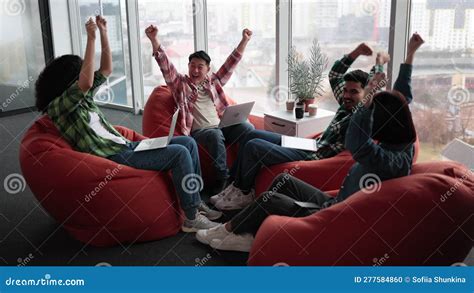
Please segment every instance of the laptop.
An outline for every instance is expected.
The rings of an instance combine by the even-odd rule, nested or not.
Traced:
[[[282,147],[298,149],[312,151],[317,151],[317,146],[316,141],[315,139],[311,139],[296,137],[282,135],[281,144]]]
[[[149,150],[167,147],[173,137],[174,132],[179,112],[179,108],[178,108],[173,115],[171,124],[169,132],[169,134],[166,138],[166,136],[161,137],[142,140],[133,151],[137,152]]]
[[[254,101],[250,102],[233,105],[227,107],[222,117],[218,126],[220,128],[222,128],[246,122],[251,111],[255,103]]]

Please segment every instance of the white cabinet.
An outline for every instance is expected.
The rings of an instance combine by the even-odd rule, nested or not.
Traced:
[[[324,131],[327,127],[334,116],[335,112],[322,109],[317,109],[317,116],[309,116],[307,112],[302,119],[296,119],[295,116],[294,111],[277,111],[266,113],[264,115],[264,130],[270,131],[289,136],[305,137]]]

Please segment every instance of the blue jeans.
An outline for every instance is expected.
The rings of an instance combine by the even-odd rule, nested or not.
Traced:
[[[260,130],[252,130],[243,141],[244,144],[239,149],[238,156],[230,174],[234,175],[234,185],[242,190],[242,191],[247,192],[254,187],[255,180],[262,166],[269,166],[286,162],[306,160],[311,153],[313,152],[301,150],[281,147],[281,135],[271,132]]]
[[[200,164],[196,142],[191,138],[184,135],[179,137],[174,137],[166,148],[137,152],[133,152],[139,142],[132,142],[128,145],[129,149],[115,155],[108,157],[112,161],[138,169],[148,170],[163,171],[171,170],[172,174],[172,179],[179,198],[181,207],[188,219],[194,219],[198,207],[201,201],[199,192],[202,188],[202,182]]]
[[[217,128],[203,129],[198,129],[191,132],[191,136],[195,139],[197,143],[203,146],[213,160],[213,165],[216,171],[216,180],[222,180],[229,178],[229,171],[227,165],[226,147],[225,143],[230,144],[238,143],[239,147],[243,146],[243,141],[249,132],[255,129],[251,123],[244,123],[226,127],[221,129]]]

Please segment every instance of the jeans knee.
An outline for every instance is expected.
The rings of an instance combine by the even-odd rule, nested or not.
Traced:
[[[191,159],[191,156],[189,151],[185,146],[181,145],[173,145],[173,149],[172,160],[174,157],[174,159],[179,161],[181,162],[185,160]]]

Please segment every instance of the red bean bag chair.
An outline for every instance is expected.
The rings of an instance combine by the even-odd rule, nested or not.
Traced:
[[[346,150],[331,158],[321,160],[307,161],[298,161],[279,164],[262,168],[256,180],[256,194],[258,195],[267,190],[275,177],[277,175],[281,173],[288,173],[334,196],[338,191],[351,166],[355,163],[349,151]],[[417,138],[414,148],[414,158],[413,162],[415,163],[417,159],[419,150],[419,142]],[[318,137],[321,134],[317,134],[314,138]]]
[[[347,266],[362,265],[367,266],[390,265],[450,265],[464,260],[474,244],[474,174],[461,164],[453,162],[432,162],[415,164],[410,176],[385,181],[375,189],[359,191],[343,202],[304,218],[296,218],[277,216],[271,216],[266,219],[257,233],[248,261],[248,265],[273,265],[279,263],[287,265],[322,265],[326,266],[341,265]]]
[[[176,108],[174,100],[171,92],[167,86],[157,86],[151,94],[144,108],[143,119],[143,134],[149,137],[160,137],[168,134],[171,118]],[[202,174],[205,185],[213,183],[213,179],[215,176],[215,171],[212,165],[212,160],[207,151],[199,144],[199,152]],[[227,148],[227,162],[229,167],[231,166],[233,161],[237,158],[238,145],[232,145]],[[180,112],[175,132],[175,136],[183,135],[181,128],[181,122],[182,114]],[[263,118],[251,117],[249,120],[253,123],[261,127],[263,126]],[[229,100],[234,104],[235,104],[230,98]]]
[[[48,213],[60,223],[77,240],[96,246],[108,246],[123,243],[132,243],[159,239],[176,234],[180,229],[182,222],[181,212],[170,175],[166,172],[139,170],[96,156],[75,151],[62,137],[48,116],[43,116],[32,125],[23,138],[20,150],[20,162],[23,175],[37,199]],[[123,127],[115,127],[121,134],[133,141],[140,140],[145,137]]]

